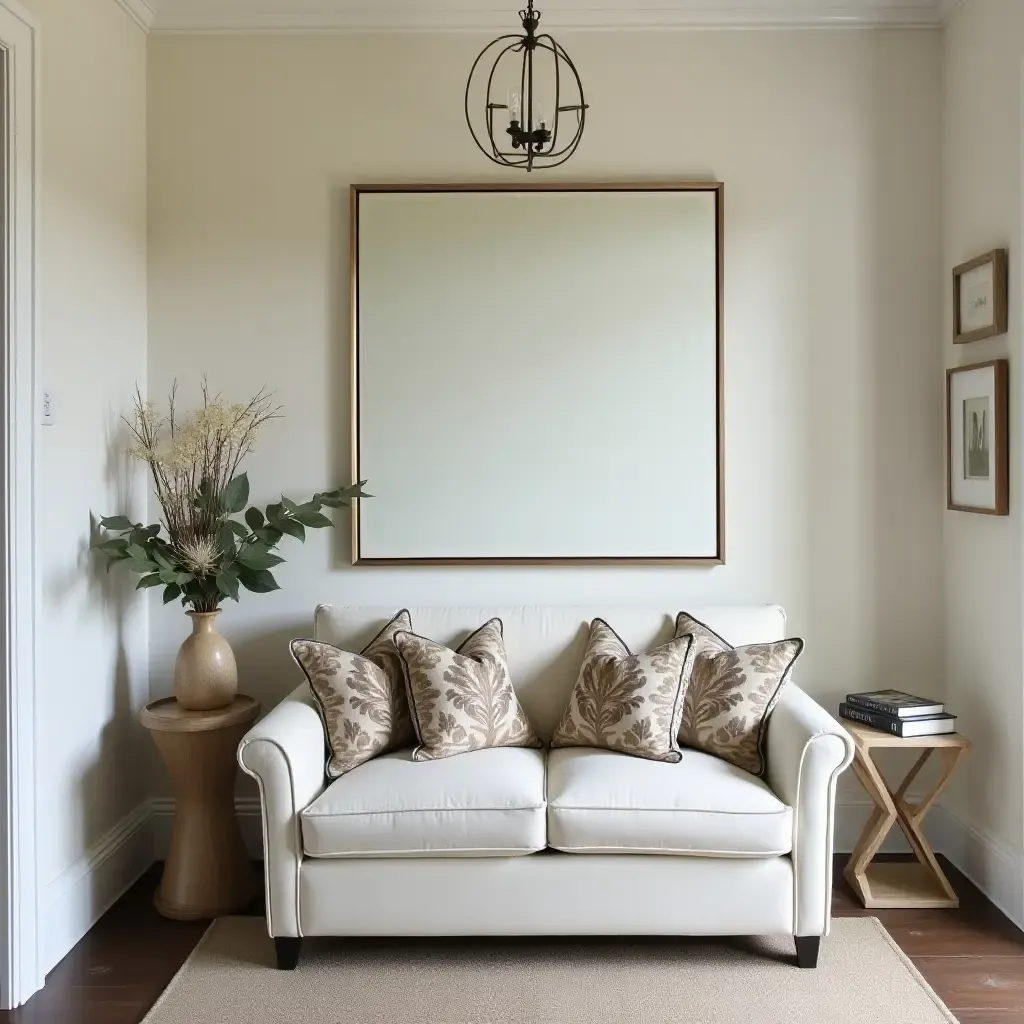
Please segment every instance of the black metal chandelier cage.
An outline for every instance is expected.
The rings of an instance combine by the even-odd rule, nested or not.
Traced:
[[[519,12],[525,34],[505,34],[486,46],[473,64],[466,87],[465,108],[467,124],[478,148],[492,161],[503,166],[527,170],[556,167],[566,162],[578,148],[584,132],[587,106],[579,73],[565,50],[549,33],[537,34],[542,15],[529,0],[527,8]],[[479,97],[474,101],[474,91],[480,92],[485,87],[482,123],[474,124],[473,110],[480,114]],[[513,84],[502,96],[502,82]],[[544,85],[537,81],[542,77],[547,80]]]

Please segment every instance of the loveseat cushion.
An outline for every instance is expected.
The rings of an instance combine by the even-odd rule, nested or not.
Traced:
[[[718,758],[697,751],[684,750],[680,763],[657,762],[593,748],[569,748],[550,751],[548,767],[548,845],[564,852],[654,854],[736,857],[763,857],[786,854],[792,850],[792,809],[777,798],[762,780]]]
[[[766,769],[765,743],[769,718],[789,679],[793,666],[803,649],[803,640],[796,638],[735,648],[707,626],[686,612],[680,612],[676,621],[676,636],[693,636],[696,648],[696,658],[685,697],[680,740],[682,744],[722,758],[756,775],[763,775]]]
[[[310,857],[467,857],[512,856],[536,852],[546,846],[545,807],[545,754],[541,750],[505,747],[479,750],[433,761],[414,762],[411,750],[397,751],[364,763],[335,781],[300,815],[304,850]]]
[[[290,645],[292,656],[306,676],[322,717],[331,754],[327,764],[327,776],[336,778],[385,751],[404,748],[416,741],[406,693],[404,670],[394,642],[394,633],[412,628],[408,610],[402,610],[393,617],[358,655],[319,641],[296,639]]]
[[[552,738],[552,748],[593,747],[617,751],[658,761],[679,762],[681,755],[678,740],[684,697],[696,654],[695,639],[691,636],[679,636],[645,654],[634,654],[608,623],[597,617],[592,622],[580,673],[566,710]]]
[[[395,645],[403,664],[413,722],[419,743],[412,753],[416,761],[441,759],[480,749],[506,746],[540,748],[542,744],[518,701],[508,670],[501,619],[493,618],[477,629],[455,651],[428,639],[403,630],[395,633]]]

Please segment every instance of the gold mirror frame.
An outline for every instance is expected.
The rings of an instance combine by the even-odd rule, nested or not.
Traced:
[[[579,183],[565,182],[544,183],[408,184],[354,184],[350,191],[350,255],[351,437],[351,470],[353,482],[363,479],[360,466],[359,365],[359,216],[361,195],[374,193],[582,192],[711,192],[715,197],[717,322],[716,329],[716,511],[717,552],[713,555],[700,557],[678,556],[650,557],[623,556],[519,557],[384,558],[363,556],[361,552],[360,503],[355,501],[351,510],[352,564],[359,566],[506,566],[665,565],[709,568],[725,564],[724,341],[724,182],[702,182]]]

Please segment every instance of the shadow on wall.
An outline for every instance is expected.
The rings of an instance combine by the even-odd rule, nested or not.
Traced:
[[[304,682],[304,676],[291,657],[289,647],[290,640],[312,636],[308,620],[295,620],[289,625],[252,633],[240,639],[231,638],[238,668],[240,691],[249,694],[261,702],[261,715],[266,715],[297,686]]]
[[[102,655],[88,666],[59,660],[69,658],[74,646],[70,639],[66,651],[52,653],[42,700],[65,702],[65,708],[81,702],[75,692],[87,685],[90,704],[104,708],[104,720],[97,734],[72,738],[84,753],[79,763],[72,767],[76,792],[74,803],[79,815],[76,847],[85,857],[108,830],[141,803],[148,794],[145,775],[137,770],[147,755],[144,737],[136,716],[147,696],[146,677],[133,678],[129,650],[134,639],[128,631],[145,629],[140,615],[141,601],[134,589],[135,579],[125,572],[107,571],[106,561],[91,548],[101,535],[96,511],[92,511],[71,564],[48,575],[43,582],[43,602],[57,622],[62,613],[100,619],[105,629],[92,635],[102,636]],[[118,417],[111,411],[109,418],[105,480],[110,501],[120,512],[136,508],[133,469],[125,455],[126,433]],[[109,665],[108,674],[92,680],[88,670]],[[105,881],[96,873],[92,874],[94,885]],[[40,779],[45,786],[46,772]]]

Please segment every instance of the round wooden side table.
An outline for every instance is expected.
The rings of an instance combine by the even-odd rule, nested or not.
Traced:
[[[230,706],[210,711],[185,711],[172,696],[152,703],[141,711],[141,723],[151,734],[170,775],[176,801],[170,848],[160,885],[154,900],[157,910],[165,917],[182,920],[211,918],[240,910],[254,896],[256,876],[243,842],[234,807],[234,786],[237,768],[236,751],[243,736],[259,714],[260,704],[250,696],[238,695]]]

